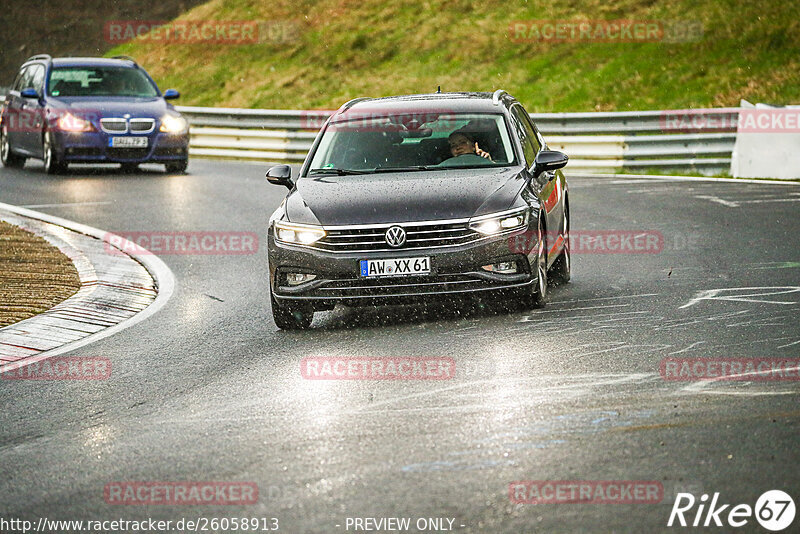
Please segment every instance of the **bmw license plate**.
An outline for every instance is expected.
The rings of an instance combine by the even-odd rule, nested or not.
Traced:
[[[146,148],[148,145],[148,137],[140,136],[130,136],[128,137],[113,137],[109,138],[109,146],[116,148]]]
[[[429,257],[416,257],[414,258],[401,258],[366,260],[360,260],[360,273],[362,277],[396,276],[426,274],[430,274],[430,261]]]

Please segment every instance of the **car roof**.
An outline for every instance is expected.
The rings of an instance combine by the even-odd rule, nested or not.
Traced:
[[[408,112],[469,112],[502,113],[504,108],[517,101],[504,92],[497,101],[504,103],[503,107],[494,102],[493,93],[483,92],[451,92],[449,93],[437,93],[405,95],[377,98],[364,98],[348,102],[339,109],[336,115],[344,119],[350,111],[356,114],[367,112],[372,113],[385,113],[390,114]]]
[[[113,67],[136,67],[136,63],[132,60],[108,58],[86,57],[66,57],[64,58],[53,58],[52,61],[53,66],[64,67],[71,67],[69,66],[79,67],[83,66],[88,67],[115,66]]]

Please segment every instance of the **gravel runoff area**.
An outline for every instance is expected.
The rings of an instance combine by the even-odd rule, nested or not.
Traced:
[[[76,293],[80,287],[80,281],[77,270],[70,259],[57,248],[43,238],[0,220],[0,328],[31,317],[49,309]]]

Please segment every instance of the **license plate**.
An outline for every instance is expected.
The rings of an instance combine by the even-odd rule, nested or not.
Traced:
[[[401,258],[366,260],[360,260],[360,273],[362,277],[398,276],[430,273],[430,261],[429,257],[417,257],[413,258]]]
[[[140,136],[136,136],[134,137],[111,137],[109,140],[109,146],[116,148],[146,148],[148,145],[148,137]]]

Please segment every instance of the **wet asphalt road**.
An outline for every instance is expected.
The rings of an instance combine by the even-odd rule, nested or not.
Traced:
[[[663,380],[659,365],[664,358],[800,358],[800,185],[744,184],[570,176],[572,232],[661,232],[663,246],[654,254],[606,254],[588,250],[573,255],[573,282],[550,290],[548,307],[530,313],[491,306],[339,309],[318,315],[310,332],[278,332],[269,310],[265,240],[267,219],[286,191],[264,180],[265,165],[193,160],[186,176],[165,175],[157,166],[132,176],[109,170],[78,169],[63,177],[49,177],[34,163],[20,171],[0,168],[0,201],[35,209],[109,231],[245,231],[258,233],[263,245],[255,255],[163,255],[178,280],[175,295],[157,315],[116,335],[74,351],[72,355],[109,357],[114,364],[111,379],[98,382],[1,381],[0,391],[0,518],[97,519],[275,517],[282,532],[346,532],[347,517],[451,518],[456,532],[664,532],[676,492],[719,493],[721,502],[753,504],[765,490],[783,489],[800,505],[800,384],[796,381],[679,382]],[[415,356],[452,358],[463,372],[450,381],[309,381],[300,376],[301,358],[340,356]],[[104,502],[103,487],[113,481],[252,481],[260,487],[258,503],[247,506],[114,506]],[[665,496],[660,504],[513,504],[508,484],[524,480],[636,480],[661,482]],[[752,518],[741,532],[762,531]]]

